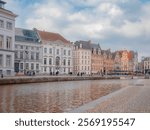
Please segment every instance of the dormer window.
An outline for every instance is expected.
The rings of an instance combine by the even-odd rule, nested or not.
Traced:
[[[5,2],[0,0],[0,8],[4,8],[4,5],[7,3]]]

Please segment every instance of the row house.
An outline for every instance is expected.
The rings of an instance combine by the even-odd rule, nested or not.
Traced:
[[[94,74],[102,74],[104,70],[103,65],[103,57],[101,48],[99,44],[91,44],[92,51],[91,54],[92,52],[91,60],[92,58],[91,67],[91,73]]]
[[[37,34],[38,33],[42,46],[42,52],[43,60],[41,65],[41,69],[43,74],[68,74],[73,72],[73,54],[73,44],[69,41],[64,38],[64,37],[57,33],[48,32],[44,31],[36,30]]]
[[[106,50],[102,50],[103,58],[103,65],[104,69],[103,73],[105,74],[110,73],[113,71],[113,65],[114,65],[112,53],[111,53],[110,49]]]
[[[143,67],[144,73],[145,74],[149,73],[150,75],[150,57],[145,57],[142,61],[143,63],[143,65],[144,69]]]
[[[95,44],[90,41],[76,41],[74,44],[74,53],[73,57],[74,61],[74,73],[77,74],[84,73],[82,74],[91,75],[91,74],[93,75],[110,73],[113,69],[113,63],[112,54],[110,50],[101,50],[101,48],[99,44]]]
[[[120,51],[117,51],[113,53],[114,67],[114,71],[118,71],[119,73],[119,71],[126,72],[136,72],[138,69],[138,56],[137,52],[131,51],[124,50]]]
[[[5,9],[4,6],[7,3],[5,2],[0,0],[0,75],[9,76],[13,76],[15,74],[14,71],[14,45],[15,39],[14,41],[15,29],[15,19],[17,16],[17,15],[10,11]]]
[[[73,66],[74,68],[74,74],[82,74],[91,75],[91,45],[90,41],[76,41],[74,44],[73,58],[74,64],[73,62],[74,66]]]
[[[21,74],[27,74],[29,72],[35,72],[33,73],[37,74],[41,73],[42,53],[42,47],[40,42],[39,41],[39,37],[36,31],[32,30],[23,29],[19,28],[16,28],[15,31],[15,72]]]
[[[117,72],[121,71],[121,62],[122,52],[121,51],[117,51],[113,53],[112,54],[114,62],[113,69],[116,73]]]

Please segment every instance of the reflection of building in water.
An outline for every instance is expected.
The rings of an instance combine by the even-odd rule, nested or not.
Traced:
[[[8,86],[4,86],[0,87],[0,112],[66,112],[79,107],[83,105],[99,98],[111,92],[116,89],[119,89],[120,85],[117,84],[111,85],[111,83],[105,84],[110,81],[106,81],[104,85],[100,83],[105,81],[93,81],[95,82],[87,81],[78,81],[76,82],[68,82],[52,83],[32,84],[18,85]]]
[[[14,97],[15,94],[14,89],[10,88],[12,87],[11,85],[9,89],[9,87],[6,87],[2,88],[1,92],[0,93],[0,112],[15,112],[14,107],[14,101],[15,95]]]

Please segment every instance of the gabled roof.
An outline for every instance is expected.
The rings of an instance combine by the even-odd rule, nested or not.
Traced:
[[[83,49],[87,49],[91,50],[91,41],[77,41],[73,44],[76,44],[74,45],[80,47],[80,43],[81,44]]]
[[[91,41],[77,41],[73,44],[76,44],[74,45],[80,47],[80,44],[82,44],[82,48],[85,49],[90,49],[88,50],[96,49],[100,49],[101,51],[101,48],[99,44],[91,43]]]
[[[62,41],[64,43],[71,43],[69,41],[64,38],[64,37],[57,33],[48,32],[44,31],[37,30],[38,33],[42,41]]]

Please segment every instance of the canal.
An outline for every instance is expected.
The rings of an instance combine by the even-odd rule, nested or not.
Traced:
[[[52,82],[40,83],[12,85],[1,85],[0,88],[0,112],[31,112],[67,112],[77,108],[85,104],[93,101],[100,98],[101,97],[118,90],[122,88],[130,85],[133,84],[134,80],[91,80],[89,81],[79,81],[57,82]]]

